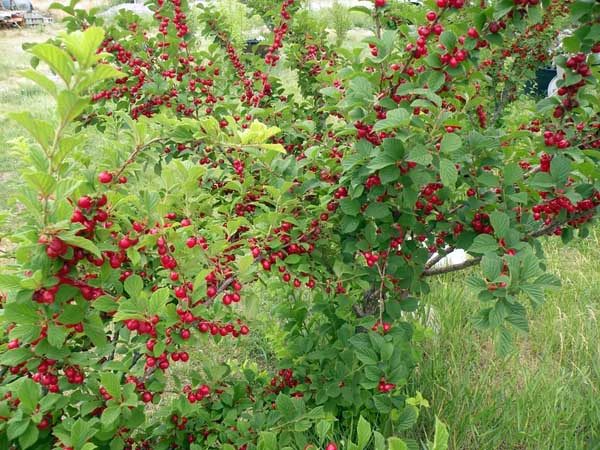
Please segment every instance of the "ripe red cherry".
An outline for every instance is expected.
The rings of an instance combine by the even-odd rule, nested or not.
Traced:
[[[429,11],[426,15],[427,20],[431,21],[435,21],[437,17],[437,14],[433,11]]]
[[[42,419],[37,426],[37,427],[39,430],[43,430],[49,427],[50,423],[48,419],[44,417]]]
[[[381,8],[386,6],[386,0],[375,0],[375,7],[380,8]]]
[[[88,196],[84,196],[80,198],[79,199],[77,203],[79,207],[83,209],[87,209],[91,208],[92,204],[92,199]]]
[[[336,450],[338,449],[337,445],[333,442],[331,442],[326,446],[325,450]]]
[[[153,399],[153,394],[147,391],[142,394],[142,401],[146,403],[148,403],[152,401]]]
[[[469,37],[473,39],[477,39],[479,36],[479,34],[476,28],[470,27],[467,33],[467,34]]]
[[[110,172],[104,171],[98,175],[98,179],[100,183],[107,184],[111,182],[113,178],[113,176]]]

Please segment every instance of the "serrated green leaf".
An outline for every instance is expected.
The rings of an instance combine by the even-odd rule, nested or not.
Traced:
[[[32,114],[28,112],[19,112],[17,113],[11,113],[7,114],[8,117],[16,122],[28,131],[29,133],[43,149],[47,152],[50,150],[54,137],[54,127],[48,122],[44,120],[34,118]]]
[[[20,401],[20,406],[26,414],[30,414],[34,411],[41,396],[41,392],[40,385],[36,383],[30,378],[23,378],[18,388],[17,395]]]
[[[498,247],[498,243],[494,237],[488,234],[480,234],[474,239],[473,244],[469,247],[468,251],[473,253],[477,253],[484,254],[489,252],[493,252],[497,251]]]
[[[408,450],[408,448],[406,444],[402,439],[395,437],[392,437],[388,438],[388,450]]]
[[[113,405],[106,408],[103,412],[100,419],[102,425],[106,426],[110,426],[117,421],[119,417],[121,412],[121,408],[117,405]]]
[[[39,436],[39,430],[36,425],[32,422],[30,422],[26,430],[19,438],[19,444],[21,450],[25,450],[29,448],[35,444],[38,440]]]
[[[144,285],[142,278],[138,275],[135,274],[130,276],[125,280],[124,285],[124,290],[128,293],[130,297],[137,297],[142,292]]]
[[[418,416],[418,410],[415,406],[411,405],[407,405],[401,412],[396,422],[396,429],[400,431],[407,430],[413,427],[417,420]]]
[[[345,198],[340,201],[340,208],[343,213],[352,216],[357,216],[360,212],[361,204],[359,200],[353,199]]]
[[[65,83],[68,86],[75,71],[74,65],[68,54],[63,50],[52,44],[46,43],[34,45],[30,50],[30,52],[48,65]]]
[[[57,89],[55,83],[50,79],[44,75],[40,72],[32,69],[26,69],[28,70],[21,71],[20,75],[33,81],[39,86],[52,96],[56,97],[57,93]]]
[[[63,233],[59,233],[59,237],[66,243],[75,247],[80,248],[87,251],[91,253],[98,258],[101,257],[101,253],[97,246],[91,241],[80,236],[76,236],[69,232],[65,232]]]
[[[455,185],[458,178],[458,172],[453,162],[449,160],[445,159],[440,159],[440,178],[442,183],[446,186],[453,188]]]
[[[487,254],[482,257],[481,264],[480,264],[484,277],[493,282],[500,274],[502,270],[503,266],[503,260],[498,256],[494,254]]]
[[[493,211],[490,215],[490,222],[494,230],[495,235],[501,238],[506,237],[510,229],[510,220],[507,214],[497,211]]]
[[[463,144],[462,140],[460,136],[454,133],[446,133],[442,139],[440,148],[440,152],[445,153],[451,153],[456,151],[461,148]]]
[[[62,348],[67,335],[67,331],[61,326],[51,323],[48,327],[47,337],[48,343],[52,346],[56,348]]]
[[[4,306],[4,318],[9,322],[14,322],[18,324],[38,324],[40,320],[40,316],[35,308],[32,304],[22,303],[16,303],[12,302],[14,303],[9,303]]]
[[[435,424],[435,428],[434,441],[431,447],[431,450],[447,450],[448,446],[449,434],[446,425],[436,416]]]

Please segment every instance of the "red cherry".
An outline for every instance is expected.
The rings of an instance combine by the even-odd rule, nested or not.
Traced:
[[[45,416],[39,423],[37,426],[37,427],[39,430],[43,430],[49,427],[50,423],[48,419]]]
[[[107,184],[113,181],[113,176],[110,172],[104,171],[98,175],[98,179],[100,183]]]
[[[375,7],[377,8],[381,8],[386,6],[386,0],[375,0]]]
[[[80,198],[79,199],[77,203],[79,207],[83,209],[87,209],[91,208],[92,204],[92,199],[88,196],[84,196]]]
[[[326,450],[338,450],[338,449],[337,445],[333,442],[329,442],[331,443],[328,443],[325,449]]]

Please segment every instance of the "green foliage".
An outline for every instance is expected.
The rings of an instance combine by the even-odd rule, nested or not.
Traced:
[[[538,122],[509,128],[487,123],[484,104],[497,93],[495,66],[507,43],[532,34],[546,10],[534,5],[521,11],[511,2],[498,2],[482,12],[478,7],[440,7],[422,41],[385,6],[373,10],[376,32],[356,49],[330,46],[324,32],[293,24],[300,3],[250,2],[249,7],[263,15],[273,34],[261,48],[240,55],[236,34],[243,27],[208,7],[195,16],[205,29],[191,31],[186,1],[156,1],[158,27],[147,29],[132,16],[123,15],[105,33],[92,15],[65,5],[70,33],[30,48],[34,65],[44,63],[59,81],[32,70],[26,75],[55,100],[55,116],[49,121],[27,112],[10,115],[32,138],[23,151],[22,223],[15,235],[15,264],[0,280],[4,292],[0,395],[6,446],[94,448],[181,448],[288,449],[324,446],[343,433],[345,449],[403,449],[420,445],[406,438],[428,402],[419,394],[412,397],[408,385],[421,356],[416,346],[424,332],[407,317],[418,308],[417,296],[430,291],[429,277],[481,263],[481,269],[465,280],[483,303],[474,324],[495,336],[499,355],[510,354],[516,331],[528,331],[527,303],[539,308],[548,289],[559,287],[559,279],[547,273],[539,237],[554,234],[585,237],[599,204],[597,74],[588,67],[585,54],[560,61],[571,72],[561,83],[563,101],[541,103]],[[268,369],[249,364],[233,370],[228,364],[198,362],[201,369],[182,374],[172,368],[190,362],[196,348],[246,336],[251,331],[244,314],[258,311],[277,326],[277,358]],[[470,262],[440,269],[434,266],[435,254],[456,248],[469,252]],[[584,29],[599,10],[575,3],[570,14]],[[275,295],[260,311],[252,286],[262,283]],[[431,449],[446,449],[449,433],[439,420]],[[299,92],[286,90],[282,69],[297,73]],[[589,53],[595,43],[581,36],[580,51]],[[228,4],[245,15],[248,10],[237,2]],[[99,142],[89,140],[93,131],[103,133]]]

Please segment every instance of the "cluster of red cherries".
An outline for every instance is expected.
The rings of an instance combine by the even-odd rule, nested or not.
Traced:
[[[294,4],[296,0],[284,0],[281,6],[280,14],[282,19],[282,23],[273,29],[274,35],[274,39],[265,56],[264,59],[267,65],[272,66],[276,65],[280,58],[277,52],[283,45],[283,40],[288,30],[288,26],[287,22],[292,18],[288,8]]]

